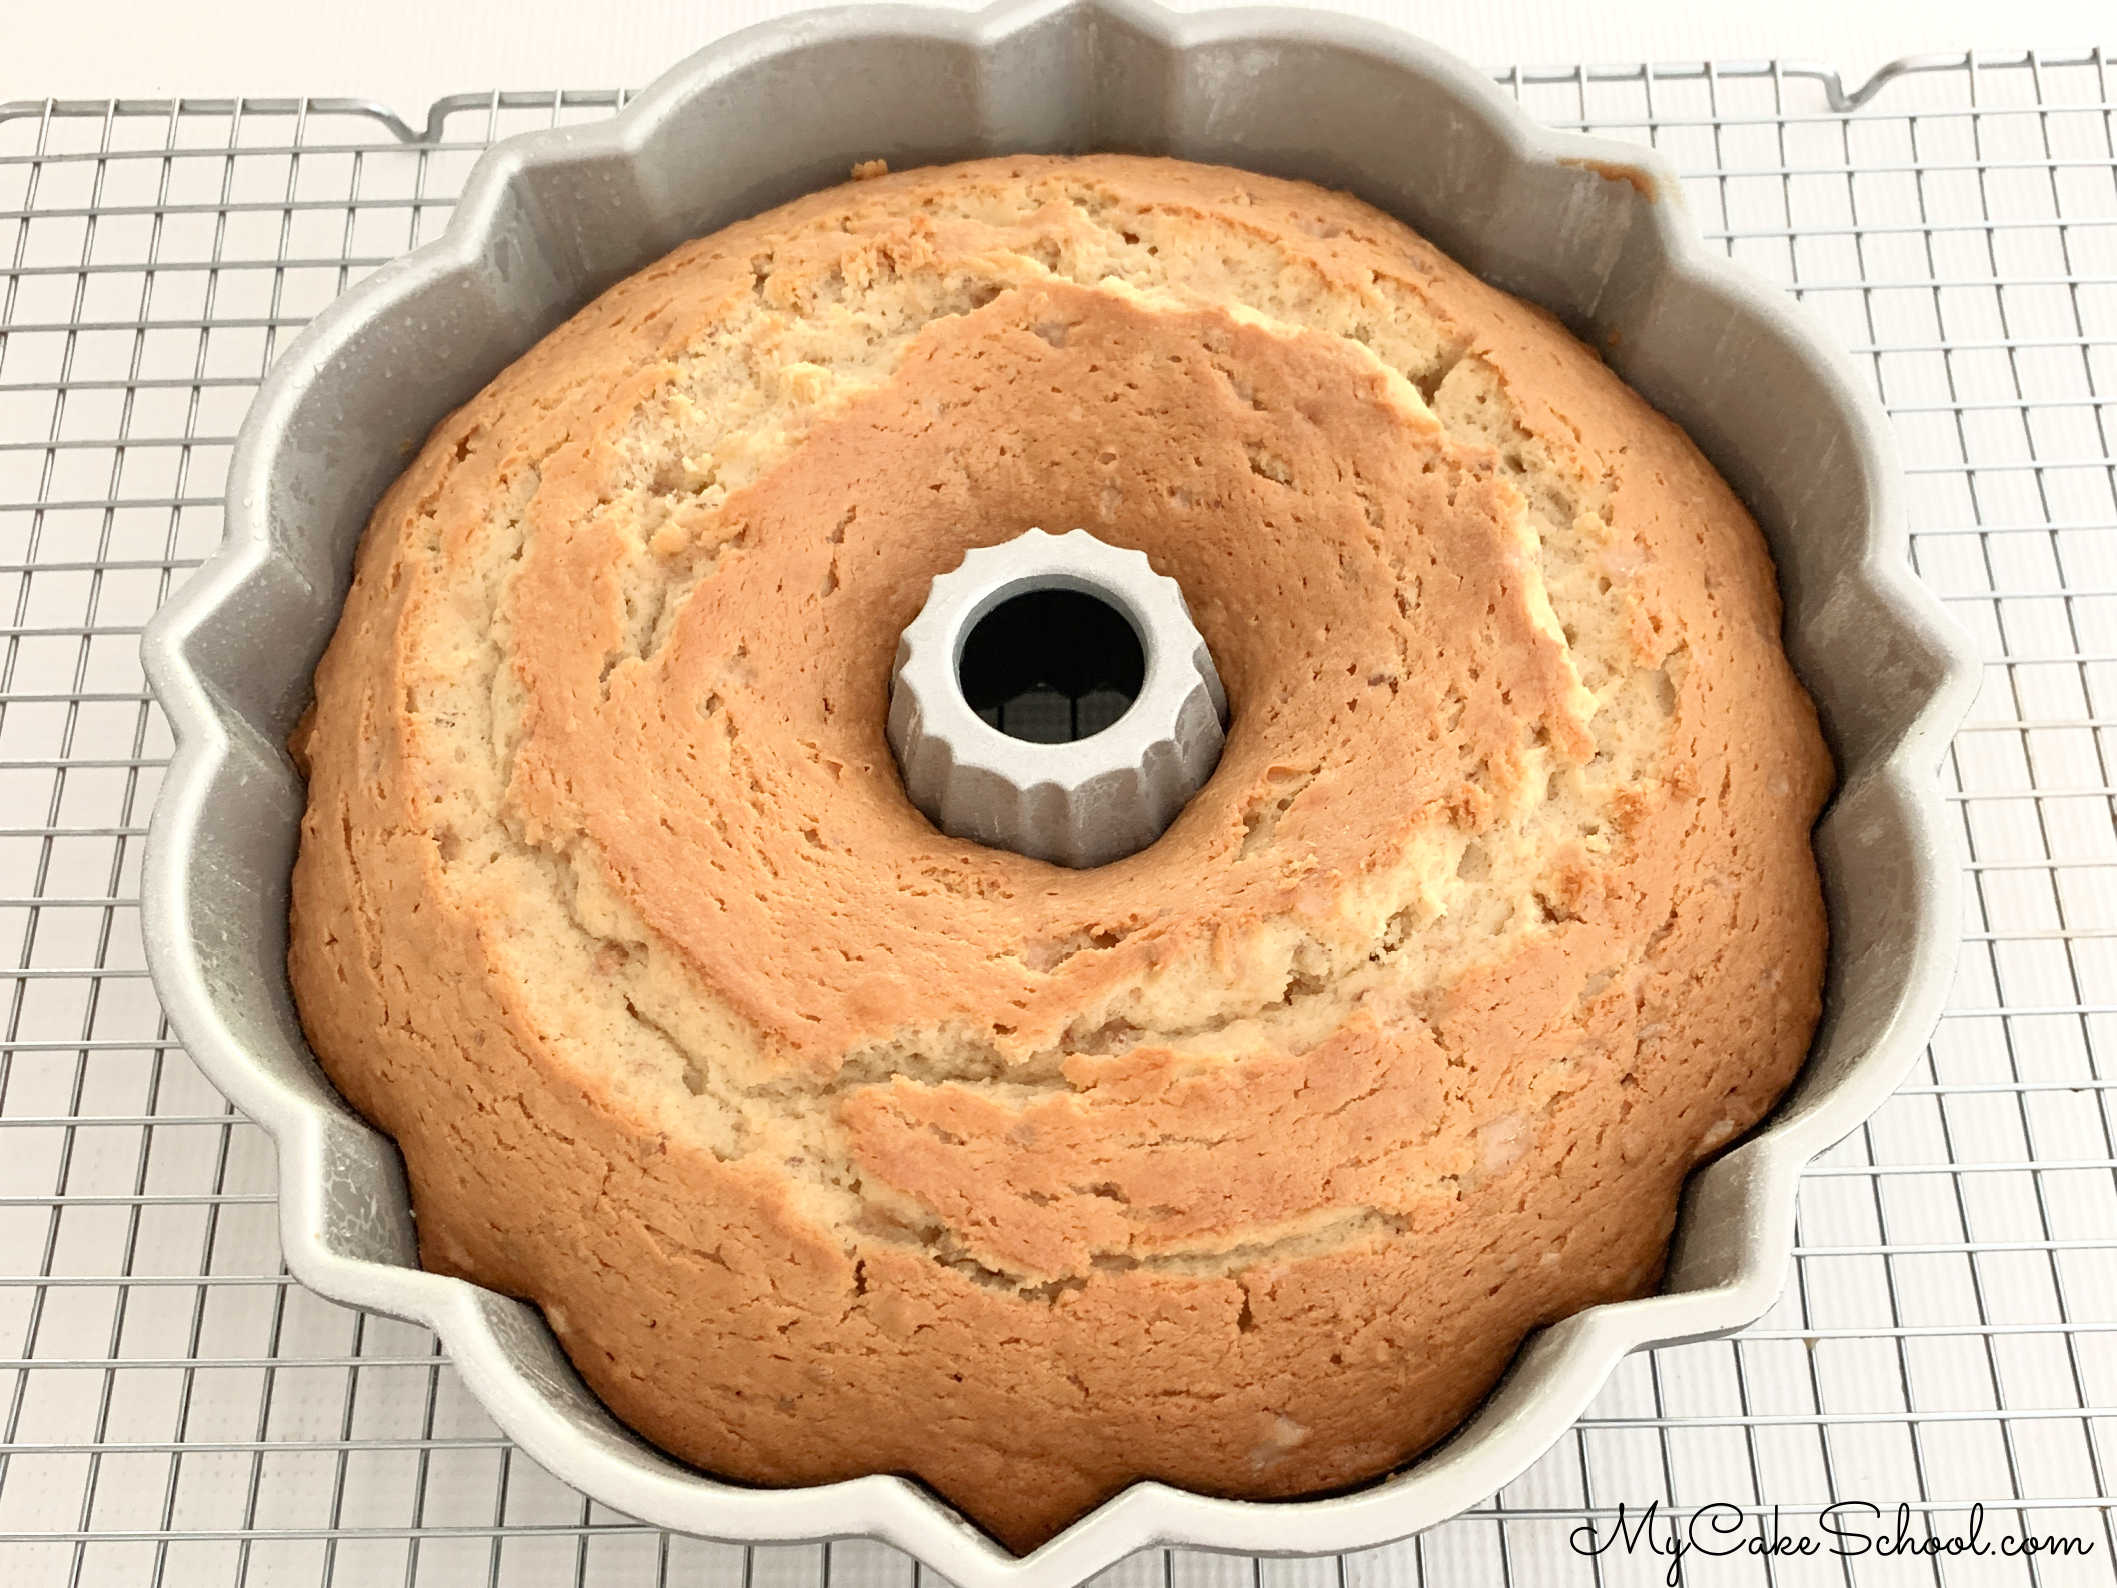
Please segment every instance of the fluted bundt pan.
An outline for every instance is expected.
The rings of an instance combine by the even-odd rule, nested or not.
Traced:
[[[483,158],[443,238],[371,275],[322,314],[271,371],[242,430],[229,470],[226,543],[149,627],[145,662],[178,744],[152,823],[143,893],[148,956],[171,1021],[200,1066],[278,1142],[284,1255],[297,1277],[327,1296],[429,1324],[498,1423],[540,1463],[611,1507],[681,1531],[752,1542],[872,1534],[908,1549],[964,1588],[1069,1584],[1147,1544],[1179,1544],[1258,1552],[1345,1551],[1412,1534],[1487,1496],[1532,1463],[1579,1415],[1626,1351],[1738,1329],[1771,1305],[1787,1274],[1800,1170],[1880,1104],[1919,1052],[1940,1008],[1956,945],[1956,884],[1934,772],[1975,682],[1975,655],[1908,571],[1890,440],[1872,400],[1783,295],[1740,274],[1698,241],[1667,170],[1638,148],[1543,131],[1469,68],[1401,35],[1340,18],[1268,9],[1181,17],[1131,3],[1027,1],[978,14],[887,8],[820,12],[741,33],[679,65],[610,122],[513,138]],[[1765,526],[1782,573],[1789,653],[1820,708],[1843,781],[1816,835],[1832,927],[1825,1015],[1800,1080],[1763,1127],[1692,1179],[1661,1294],[1584,1311],[1536,1335],[1484,1407],[1443,1445],[1393,1477],[1331,1499],[1271,1504],[1230,1502],[1141,1483],[1024,1559],[1009,1555],[916,1485],[889,1475],[791,1491],[734,1487],[678,1465],[628,1432],[583,1388],[534,1308],[416,1266],[412,1214],[396,1151],[332,1092],[303,1043],[285,972],[288,881],[305,791],[283,748],[340,609],[355,545],[377,498],[435,423],[593,294],[679,243],[844,176],[852,162],[883,156],[895,168],[1006,151],[1160,151],[1339,186],[1404,218],[1478,273],[1555,311],[1696,438]]]

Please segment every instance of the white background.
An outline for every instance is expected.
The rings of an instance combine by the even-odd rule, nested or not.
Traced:
[[[805,8],[801,0],[190,0],[0,0],[0,98],[192,95],[359,95],[413,114],[440,95],[464,90],[639,86],[690,50],[747,23]],[[2117,6],[2106,0],[1651,0],[1349,0],[1332,8],[1395,22],[1483,66],[1715,59],[1813,59],[1838,67],[1851,86],[1891,57],[1927,51],[2065,49],[2117,45]]]

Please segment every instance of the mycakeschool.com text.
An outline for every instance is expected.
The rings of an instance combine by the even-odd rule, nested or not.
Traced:
[[[1908,1503],[1885,1506],[1865,1501],[1843,1500],[1817,1511],[1783,1514],[1778,1506],[1765,1510],[1721,1501],[1685,1510],[1665,1510],[1658,1499],[1636,1510],[1620,1502],[1613,1517],[1585,1521],[1568,1536],[1571,1549],[1583,1556],[1648,1554],[1668,1560],[1665,1582],[1673,1588],[1685,1583],[1687,1569],[1713,1559],[1743,1556],[1779,1559],[1806,1558],[2083,1558],[2096,1554],[2096,1541],[2084,1535],[2036,1532],[1997,1525],[1981,1502],[1956,1512],[1915,1514]]]

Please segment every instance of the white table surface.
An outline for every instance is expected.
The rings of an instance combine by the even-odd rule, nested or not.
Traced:
[[[189,0],[0,0],[0,100],[50,96],[359,95],[412,115],[440,95],[472,89],[639,86],[684,54],[740,26],[807,7],[802,0]],[[2108,0],[2035,0],[1999,6],[1987,0],[1343,0],[1331,8],[1395,22],[1483,66],[1718,59],[1809,59],[1837,67],[1851,85],[1894,57],[1921,52],[2117,47],[2117,7]]]

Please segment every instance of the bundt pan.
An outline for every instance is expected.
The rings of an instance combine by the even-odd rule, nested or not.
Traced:
[[[1411,1535],[1485,1498],[1526,1468],[1580,1416],[1624,1352],[1739,1329],[1774,1302],[1788,1269],[1800,1171],[1887,1097],[1926,1041],[1953,966],[1958,896],[1935,769],[1975,682],[1975,655],[1908,571],[1890,440],[1875,404],[1782,293],[1742,276],[1698,240],[1669,171],[1641,149],[1541,130],[1477,72],[1405,36],[1341,18],[1272,9],[1179,16],[1122,0],[1030,0],[975,14],[889,7],[830,10],[742,32],[682,63],[608,123],[516,137],[482,159],[444,237],[371,275],[318,317],[266,379],[232,454],[225,544],[149,627],[144,659],[178,745],[149,833],[143,906],[148,959],[173,1025],[204,1071],[278,1143],[284,1256],[295,1276],[330,1298],[429,1324],[496,1421],[540,1464],[614,1509],[683,1532],[753,1542],[869,1534],[905,1548],[964,1588],[1072,1584],[1136,1549],[1163,1544],[1278,1553],[1347,1551]],[[797,1490],[739,1488],[679,1465],[629,1433],[584,1389],[534,1307],[417,1267],[412,1213],[395,1149],[338,1099],[304,1045],[285,971],[288,884],[305,790],[283,747],[340,610],[356,541],[377,499],[435,423],[590,297],[685,240],[845,176],[853,161],[882,156],[897,168],[1004,151],[1160,151],[1342,187],[1402,217],[1487,279],[1550,307],[1697,439],[1761,520],[1779,561],[1791,658],[1820,707],[1842,784],[1816,835],[1832,926],[1825,1013],[1805,1070],[1770,1120],[1689,1183],[1661,1293],[1584,1311],[1534,1335],[1483,1407],[1442,1445],[1394,1476],[1328,1499],[1246,1504],[1140,1483],[1026,1557],[1011,1556],[914,1483],[887,1475]]]

